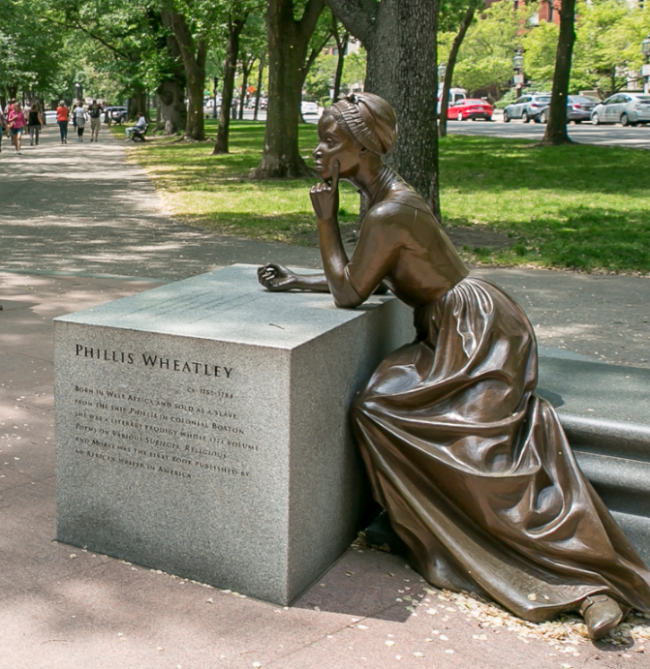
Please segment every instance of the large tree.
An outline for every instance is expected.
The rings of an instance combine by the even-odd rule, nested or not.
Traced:
[[[267,27],[269,72],[267,117],[264,150],[260,164],[252,173],[252,178],[294,178],[307,175],[309,171],[299,152],[298,141],[298,125],[305,60],[310,39],[324,5],[324,0],[307,0],[301,13],[297,0],[267,0]]]
[[[573,47],[575,40],[574,24],[575,20],[575,0],[563,0],[560,12],[560,25],[552,93],[549,114],[544,136],[541,145],[559,145],[571,142],[566,130],[567,118],[567,113],[566,109],[570,78]]]
[[[360,39],[367,51],[367,69],[365,89],[387,99],[395,109],[399,124],[399,139],[389,158],[391,164],[426,200],[436,216],[440,217],[438,190],[438,145],[436,121],[437,91],[437,67],[436,40],[439,0],[326,0],[329,7],[350,33]]]
[[[213,154],[229,153],[229,133],[230,115],[233,97],[234,82],[239,52],[240,37],[246,23],[247,13],[240,15],[234,10],[228,13],[226,20],[228,35],[226,56],[224,64],[224,68],[222,102],[219,115],[217,137],[213,151]]]

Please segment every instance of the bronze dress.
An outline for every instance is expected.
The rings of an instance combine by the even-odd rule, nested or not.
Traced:
[[[363,221],[358,246],[346,270],[351,284],[363,299],[383,280],[397,296],[415,308],[416,342],[398,349],[383,361],[352,406],[352,422],[371,481],[374,497],[388,512],[394,529],[408,546],[410,563],[428,581],[437,587],[474,592],[491,597],[519,616],[532,621],[545,620],[562,611],[575,610],[586,596],[602,592],[639,611],[650,612],[650,573],[579,468],[552,405],[534,394],[537,376],[537,353],[534,332],[522,309],[496,285],[469,274],[423,200],[389,170],[384,170],[373,206],[383,207],[382,223]]]

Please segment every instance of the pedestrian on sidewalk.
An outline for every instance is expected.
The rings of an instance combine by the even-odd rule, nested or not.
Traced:
[[[57,121],[60,130],[61,144],[67,144],[67,135],[69,120],[69,111],[66,105],[64,100],[61,100],[56,110],[57,114]]]
[[[88,111],[90,117],[91,129],[91,137],[90,142],[98,142],[98,136],[101,124],[101,116],[103,109],[101,105],[96,102],[98,101],[94,99]]]
[[[40,131],[41,131],[43,124],[41,115],[37,103],[34,103],[29,111],[28,124],[30,139],[30,146],[37,145],[39,144]]]
[[[16,102],[7,119],[11,134],[12,142],[14,146],[16,155],[21,155],[21,139],[23,128],[28,124],[22,110],[20,103]]]
[[[87,118],[87,114],[84,108],[82,103],[78,103],[74,111],[74,119],[75,125],[77,129],[78,142],[83,142],[83,135]]]

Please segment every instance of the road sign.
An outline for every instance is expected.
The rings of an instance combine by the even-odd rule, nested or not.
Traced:
[[[522,74],[515,74],[513,78],[513,81],[515,85],[523,85],[524,81],[524,75]]]
[[[650,76],[650,64],[644,64],[642,67],[641,75],[646,77]]]

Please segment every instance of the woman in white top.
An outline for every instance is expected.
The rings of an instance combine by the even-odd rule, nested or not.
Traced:
[[[77,129],[78,142],[83,142],[83,136],[85,125],[87,119],[87,115],[86,111],[81,103],[78,103],[74,110],[73,114],[74,114],[75,125]]]

